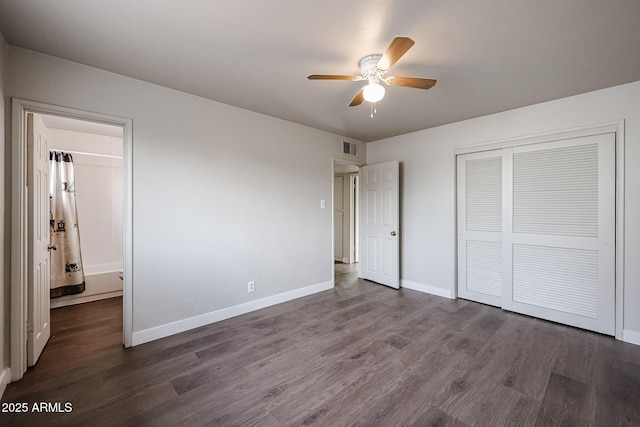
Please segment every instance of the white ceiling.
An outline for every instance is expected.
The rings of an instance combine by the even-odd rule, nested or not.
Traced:
[[[41,115],[43,121],[46,127],[50,129],[56,129],[72,131],[76,132],[87,133],[118,138],[123,138],[123,128],[120,126],[110,125],[96,122],[74,119],[60,116],[48,115]]]
[[[78,0],[33,1],[0,0],[0,28],[8,43],[85,64],[364,141],[369,141],[603,88],[640,80],[640,0],[405,0],[327,0],[319,1],[269,0],[191,0],[187,2],[168,0],[112,0],[105,2]],[[386,98],[378,104],[378,114],[371,120],[368,104],[350,108],[348,104],[363,83],[344,81],[307,81],[307,74],[357,74],[359,58],[372,53],[382,53],[395,36],[410,36],[417,44],[390,70],[393,75],[437,78],[438,84],[428,91],[388,86]]]
[[[359,167],[354,165],[349,164],[345,164],[337,162],[334,161],[334,174],[338,174],[355,173],[359,171]]]

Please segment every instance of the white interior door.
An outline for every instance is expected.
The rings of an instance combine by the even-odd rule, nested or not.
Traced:
[[[501,306],[502,290],[502,184],[503,153],[501,149],[463,155],[457,157],[457,174],[458,190],[457,194],[458,214],[458,293],[460,297],[496,306]]]
[[[460,297],[498,306],[508,310],[612,335],[615,334],[615,133],[607,133],[559,140],[458,156],[458,293]]]
[[[27,174],[29,222],[28,226],[29,254],[28,291],[27,346],[27,361],[29,367],[35,365],[50,336],[50,263],[49,246],[50,242],[49,219],[49,153],[48,144],[42,119],[38,115],[28,114],[27,122],[28,169]]]
[[[362,270],[363,278],[398,289],[400,283],[399,274],[399,161],[392,161],[363,167],[362,172],[362,238],[363,244],[361,248],[363,265]]]

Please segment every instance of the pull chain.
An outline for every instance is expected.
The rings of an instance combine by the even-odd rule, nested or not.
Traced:
[[[372,118],[375,116],[373,115],[377,113],[377,108],[376,103],[371,103],[371,113],[370,117]]]

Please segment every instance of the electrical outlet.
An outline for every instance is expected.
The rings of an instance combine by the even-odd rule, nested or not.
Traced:
[[[251,293],[255,291],[255,282],[253,281],[249,281],[248,284],[248,293]]]

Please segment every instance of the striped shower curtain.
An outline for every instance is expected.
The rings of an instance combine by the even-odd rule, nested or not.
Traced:
[[[51,151],[49,168],[50,176],[50,223],[51,245],[57,248],[51,251],[51,275],[50,294],[51,298],[84,292],[85,288],[85,280],[82,261],[76,202],[74,168],[72,154],[58,151]]]

